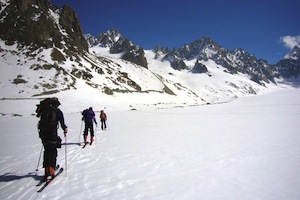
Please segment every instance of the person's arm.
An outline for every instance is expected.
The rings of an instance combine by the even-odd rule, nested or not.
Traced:
[[[93,117],[93,119],[96,125],[97,125],[96,117]]]
[[[65,123],[64,117],[62,111],[58,109],[58,120],[60,124],[62,129],[63,129],[65,136],[68,131],[68,129],[66,128],[68,128]]]

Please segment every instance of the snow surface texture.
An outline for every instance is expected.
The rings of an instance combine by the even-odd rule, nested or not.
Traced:
[[[300,137],[299,133],[300,125],[300,89],[276,89],[257,96],[243,97],[229,103],[212,105],[155,110],[148,109],[136,111],[106,107],[109,128],[105,131],[97,130],[95,134],[96,139],[94,144],[82,150],[81,121],[80,111],[62,104],[61,108],[64,112],[69,131],[67,138],[67,145],[63,145],[59,150],[58,163],[66,169],[64,173],[56,179],[41,193],[36,193],[39,188],[35,186],[43,174],[43,170],[39,162],[39,169],[36,173],[41,147],[41,143],[37,135],[36,124],[38,120],[33,114],[37,100],[0,100],[1,115],[0,119],[1,134],[0,147],[0,199],[12,199],[16,200],[27,199],[62,199],[66,200],[83,199],[160,199],[167,200],[172,199],[181,200],[185,199],[226,200],[236,199],[251,200],[274,200],[283,199],[296,200],[300,199]],[[65,161],[65,148],[67,148],[67,169]],[[62,131],[58,130],[62,137]]]

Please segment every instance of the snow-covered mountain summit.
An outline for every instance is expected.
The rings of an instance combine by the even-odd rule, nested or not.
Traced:
[[[273,71],[272,67],[265,61],[257,59],[254,55],[250,55],[247,51],[237,48],[232,51],[230,51],[219,45],[210,38],[208,36],[203,38],[195,41],[180,48],[169,51],[160,47],[160,48],[155,49],[157,54],[161,54],[161,52],[166,52],[165,59],[169,60],[171,64],[174,69],[186,69],[190,68],[186,63],[192,60],[196,60],[202,62],[207,62],[208,60],[212,60],[217,64],[224,67],[224,71],[232,74],[236,74],[241,73],[249,75],[253,81],[263,85],[267,84],[270,82],[275,83]],[[196,61],[193,67],[196,67]],[[198,70],[192,70],[194,72]]]
[[[275,84],[275,69],[262,60],[258,60],[252,55],[241,49],[229,51],[219,45],[210,38],[205,37],[183,47],[171,50],[161,47],[150,50],[145,50],[126,38],[115,28],[99,34],[97,38],[90,35],[83,35],[78,17],[75,11],[67,5],[59,8],[51,4],[49,0],[42,0],[37,2],[33,0],[21,1],[6,1],[2,0],[0,18],[0,39],[1,73],[0,78],[1,98],[29,98],[50,95],[63,96],[70,90],[78,90],[78,95],[73,99],[82,98],[102,99],[103,101],[120,102],[127,104],[184,105],[197,105],[224,102],[244,95],[255,94]]]
[[[294,46],[287,55],[284,56],[284,59],[287,59],[300,60],[300,47],[298,46]]]
[[[94,37],[89,34],[85,35],[86,40],[88,41],[89,45],[90,48],[97,47],[105,47],[109,48],[109,52],[112,54],[121,54],[123,55],[119,58],[129,61],[146,68],[148,67],[147,61],[144,55],[145,53],[143,49],[121,35],[118,30],[114,29],[111,29],[104,33],[99,34],[98,38]]]
[[[298,46],[293,47],[290,52],[281,60],[276,64],[276,67],[280,74],[281,75],[284,77],[289,78],[296,78],[300,76],[300,47]]]
[[[111,48],[112,47],[117,43],[119,39],[121,40],[125,40],[125,39],[118,30],[114,29],[111,29],[104,33],[100,33],[98,37],[95,37],[89,34],[86,34],[85,37],[89,45],[89,47],[98,46],[103,47],[107,47]]]

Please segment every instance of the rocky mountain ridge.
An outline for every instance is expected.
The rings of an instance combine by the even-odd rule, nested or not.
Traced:
[[[141,66],[147,68],[147,61],[145,57],[145,53],[143,49],[121,35],[118,30],[115,29],[111,29],[105,33],[100,33],[98,37],[99,38],[94,37],[89,34],[85,35],[85,37],[89,45],[89,47],[99,46],[100,47],[108,47],[111,54],[117,54],[122,53],[121,59],[123,59],[132,62]]]
[[[103,98],[114,99],[126,94],[136,96],[132,101],[141,101],[142,97],[147,96],[144,101],[162,102],[188,104],[198,104],[224,102],[242,95],[255,94],[269,86],[276,84],[276,78],[284,77],[299,77],[299,58],[299,53],[293,53],[279,65],[272,66],[263,60],[258,60],[246,51],[241,49],[229,51],[215,43],[211,38],[205,37],[183,47],[171,50],[161,47],[156,47],[153,51],[145,50],[123,36],[114,28],[104,33],[100,33],[97,38],[90,35],[83,35],[78,16],[74,10],[68,6],[59,8],[51,4],[50,0],[17,0],[13,1],[1,0],[0,27],[1,64],[3,72],[0,77],[0,85],[2,92],[2,98],[13,97],[26,97],[50,95],[70,90],[86,91],[88,87],[95,96],[99,95]],[[10,85],[15,85],[12,90]]]
[[[255,56],[251,55],[246,51],[242,49],[237,48],[232,51],[227,50],[216,43],[209,37],[204,37],[204,38],[197,40],[194,42],[177,49],[170,51],[163,50],[163,52],[166,52],[166,56],[165,59],[170,61],[173,68],[181,70],[190,68],[185,64],[185,60],[197,60],[192,70],[193,73],[205,73],[208,71],[205,66],[201,66],[203,70],[195,70],[195,68],[198,68],[198,61],[204,61],[213,60],[217,64],[224,67],[224,72],[228,73],[233,74],[241,73],[250,75],[252,80],[260,84],[265,84],[270,82],[275,83],[274,77],[274,71],[271,66],[266,61],[262,60],[258,60]],[[160,47],[159,49],[156,49],[156,53],[162,51]]]
[[[160,55],[164,55],[163,61],[169,61],[172,68],[178,70],[187,70],[191,69],[191,73],[208,73],[209,71],[205,65],[202,65],[199,69],[199,61],[208,61],[209,59],[214,61],[225,68],[225,72],[233,74],[241,73],[250,75],[251,80],[263,85],[271,82],[276,83],[275,78],[283,77],[284,78],[296,78],[300,75],[299,71],[300,65],[295,61],[300,57],[296,50],[300,47],[295,46],[291,52],[294,52],[289,58],[285,57],[275,65],[270,65],[266,60],[258,59],[253,55],[249,54],[246,50],[239,48],[235,48],[234,50],[230,51],[219,45],[209,37],[204,37],[179,48],[175,48],[171,50],[167,48],[158,46],[153,50],[156,54],[156,58]],[[110,47],[110,53],[114,53],[129,52],[128,48],[121,47],[124,40],[129,41],[129,43],[136,48],[139,47],[132,42],[126,39],[115,29],[111,29],[105,33],[101,33],[98,38],[89,35],[85,35],[90,47],[98,46],[103,47]],[[190,60],[196,60],[193,67],[187,66],[186,61]],[[118,45],[119,45],[119,51],[115,51],[113,47]],[[290,59],[292,57],[295,59]]]

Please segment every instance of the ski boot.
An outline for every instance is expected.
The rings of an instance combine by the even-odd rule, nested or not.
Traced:
[[[87,144],[87,135],[84,135],[84,144]]]
[[[90,144],[91,146],[94,141],[94,137],[91,137],[91,138]]]
[[[53,179],[55,176],[55,171],[54,167],[48,166],[46,167],[45,168],[45,174],[44,179],[45,181]]]

